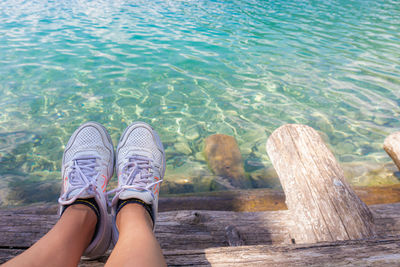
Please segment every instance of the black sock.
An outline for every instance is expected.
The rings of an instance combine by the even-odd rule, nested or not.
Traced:
[[[100,214],[99,207],[95,199],[94,198],[91,198],[87,199],[77,199],[72,203],[68,205],[66,205],[62,211],[61,215],[62,217],[62,215],[68,207],[78,204],[82,204],[89,207],[90,208],[95,212],[97,219],[97,221],[95,231],[93,235],[93,239],[96,236],[98,229],[100,218],[101,217]]]
[[[131,203],[135,203],[143,206],[145,209],[149,214],[154,226],[154,219],[152,209],[150,205],[139,199],[133,198],[125,200],[118,200],[117,207],[116,216],[120,210],[126,205]]]
[[[92,209],[95,213],[97,217],[97,218],[99,222],[100,216],[100,214],[98,205],[95,199],[94,198],[91,198],[87,199],[77,199],[72,203],[70,204],[65,206],[63,210],[61,215],[63,214],[68,207],[78,204],[82,204],[87,206]]]

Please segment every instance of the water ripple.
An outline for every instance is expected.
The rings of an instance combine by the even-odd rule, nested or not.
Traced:
[[[191,175],[190,169],[203,170],[201,175],[210,175],[200,153],[203,139],[213,133],[231,134],[237,138],[244,158],[259,159],[260,164],[266,166],[270,164],[264,148],[267,136],[283,123],[304,123],[326,133],[325,137],[342,162],[353,161],[384,162],[388,160],[381,148],[385,136],[398,129],[400,120],[400,7],[396,1],[344,1],[261,1],[257,0],[173,1],[152,0],[116,1],[101,0],[91,1],[5,0],[0,2],[0,134],[4,145],[0,150],[1,157],[27,163],[15,164],[18,172],[36,164],[35,169],[44,180],[55,177],[51,170],[48,176],[43,174],[46,166],[59,162],[63,146],[76,126],[87,120],[95,120],[105,124],[116,143],[122,129],[132,121],[143,120],[155,125],[169,148],[167,178],[173,181],[177,166]],[[184,143],[187,152],[171,150],[178,143]],[[21,133],[29,131],[33,134],[12,136],[8,133]],[[40,136],[35,144],[33,135]]]

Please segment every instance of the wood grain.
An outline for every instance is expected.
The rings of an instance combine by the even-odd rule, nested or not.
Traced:
[[[208,211],[172,211],[159,213],[156,234],[167,260],[170,265],[192,265],[204,264],[223,265],[227,266],[232,265],[273,264],[275,259],[284,263],[308,264],[313,261],[317,266],[318,258],[322,257],[321,263],[327,262],[332,254],[337,263],[346,264],[352,261],[361,263],[370,262],[375,263],[380,262],[381,257],[389,257],[389,264],[398,258],[400,231],[400,203],[369,206],[375,216],[378,238],[371,243],[364,243],[350,242],[326,244],[322,246],[315,244],[300,246],[292,244],[289,229],[293,229],[293,222],[288,210],[256,212]],[[56,222],[59,216],[42,214],[44,208],[38,205],[36,211],[32,205],[24,214],[22,210],[0,210],[0,264],[24,251],[48,231]],[[110,251],[98,261],[82,262],[80,266],[104,266]],[[360,253],[356,261],[351,253]],[[229,245],[239,250],[228,250]],[[363,251],[366,247],[370,248],[364,253]],[[372,255],[376,258],[367,260]],[[384,254],[383,249],[388,249]],[[397,251],[393,251],[397,245]],[[387,239],[392,240],[385,243]]]
[[[296,243],[313,243],[327,241],[347,240],[373,237],[375,234],[373,217],[367,206],[360,200],[345,180],[343,171],[337,162],[334,156],[325,145],[322,139],[316,131],[310,127],[303,125],[292,124],[282,126],[273,132],[267,143],[267,150],[273,165],[277,172],[286,196],[286,203],[292,215],[292,219],[296,222],[292,235]]]
[[[163,250],[168,266],[380,266],[389,266],[391,267],[400,265],[400,253],[398,253],[400,246],[400,236],[377,240],[364,240],[298,245],[263,245],[201,249],[183,250]],[[111,251],[108,251],[104,257],[98,260],[92,261],[81,261],[79,267],[98,267],[103,266]],[[22,252],[23,250],[0,249],[0,263],[5,261]]]
[[[192,249],[229,246],[229,242],[238,242],[242,245],[275,244],[292,244],[290,230],[296,222],[291,219],[291,215],[288,210],[276,211],[252,212],[212,211],[190,211],[178,211],[160,212],[157,220],[156,235],[163,249]],[[26,248],[30,246],[51,229],[58,219],[58,215],[44,215],[31,213],[17,213],[12,210],[0,210],[0,247],[7,248]],[[387,236],[400,235],[400,203],[369,206],[375,215],[378,236]],[[240,237],[240,240],[227,234],[233,228],[234,234]]]
[[[177,251],[164,251],[168,266],[399,266],[400,262],[399,245],[400,237],[381,240],[346,241],[331,243],[323,243],[303,245],[294,245],[272,246],[265,245],[236,247],[214,248],[203,250]]]

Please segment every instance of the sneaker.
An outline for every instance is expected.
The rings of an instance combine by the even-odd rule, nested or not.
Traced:
[[[107,209],[106,187],[113,174],[114,164],[114,152],[111,137],[103,126],[94,122],[89,122],[80,126],[72,135],[67,144],[63,155],[62,166],[62,174],[63,182],[61,194],[59,201],[59,215],[61,215],[66,206],[71,204],[78,199],[83,199],[94,198],[99,208],[100,219],[97,223],[96,233],[88,247],[85,251],[83,256],[92,259],[102,256],[108,248],[111,240],[111,224]]]
[[[160,138],[155,130],[148,124],[141,122],[135,122],[128,127],[121,136],[116,153],[116,168],[118,176],[118,187],[110,193],[116,192],[111,204],[111,209],[113,221],[113,243],[116,244],[119,234],[116,225],[116,213],[118,200],[124,200],[134,198],[141,200],[151,206],[154,223],[153,224],[154,231],[158,207],[158,201],[159,191],[165,172],[165,152]]]

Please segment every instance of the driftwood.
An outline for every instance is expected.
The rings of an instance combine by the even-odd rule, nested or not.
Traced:
[[[360,200],[345,180],[343,171],[332,154],[326,146],[317,132],[310,127],[303,125],[285,125],[275,130],[268,140],[267,145],[267,151],[279,177],[286,196],[286,203],[296,223],[293,229],[293,237],[297,243],[311,243],[327,241],[347,240],[373,237],[375,233],[374,228],[373,217],[367,206]]]
[[[395,132],[390,135],[385,139],[383,147],[384,149],[390,157],[391,157],[395,164],[398,168],[400,171],[400,132]]]
[[[213,211],[172,211],[159,213],[156,231],[156,236],[159,241],[168,261],[172,265],[178,265],[185,261],[189,263],[192,259],[195,266],[200,257],[211,262],[217,258],[220,252],[220,261],[214,263],[227,264],[237,260],[238,265],[242,265],[246,259],[248,263],[264,261],[272,262],[274,256],[283,262],[290,262],[290,258],[294,257],[294,253],[301,253],[310,255],[302,259],[305,263],[311,261],[310,257],[316,262],[318,253],[325,251],[331,253],[344,263],[349,261],[345,255],[356,256],[346,252],[348,243],[350,249],[354,252],[370,247],[370,253],[378,260],[380,256],[391,255],[392,260],[398,258],[398,253],[391,250],[384,253],[381,251],[383,243],[377,239],[371,243],[344,242],[325,245],[312,244],[305,246],[293,246],[290,229],[294,226],[288,210],[281,211],[247,212]],[[35,214],[32,206],[29,213],[17,213],[12,210],[0,210],[0,263],[5,261],[22,252],[47,232],[57,221],[58,215],[45,215]],[[390,243],[391,248],[400,239],[400,203],[370,206],[375,218],[378,236],[383,239],[396,240]],[[232,246],[237,244],[246,246],[263,245],[262,249],[255,247],[241,247],[237,250],[226,250],[222,247]],[[98,261],[84,263],[94,267],[100,262]],[[252,251],[247,258],[244,253],[248,250]],[[328,260],[328,255],[324,255],[323,259]],[[106,261],[106,257],[99,261],[101,262]],[[256,254],[261,251],[266,254]],[[281,247],[275,248],[278,244]],[[362,254],[364,258],[366,254]]]

